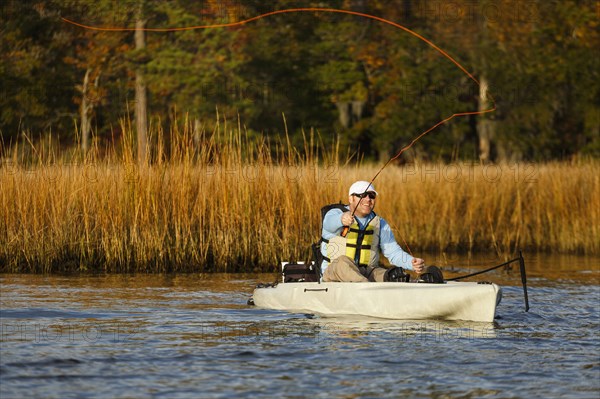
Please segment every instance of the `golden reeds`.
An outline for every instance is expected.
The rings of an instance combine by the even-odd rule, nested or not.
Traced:
[[[347,200],[347,187],[357,179],[371,180],[381,166],[345,162],[336,143],[329,149],[310,135],[301,152],[285,141],[248,140],[240,127],[218,126],[213,133],[202,136],[199,142],[186,132],[171,132],[169,148],[157,146],[152,163],[137,163],[128,149],[134,147],[126,139],[102,157],[93,151],[84,158],[74,158],[34,148],[38,160],[30,165],[20,159],[17,149],[4,158],[0,172],[0,272],[57,272],[80,271],[98,272],[245,271],[275,271],[280,260],[309,258],[309,244],[320,238],[320,207],[327,203]],[[600,254],[600,166],[597,160],[566,163],[486,165],[462,163],[451,164],[388,166],[374,182],[380,194],[375,210],[390,223],[399,243],[417,254],[421,251],[493,251],[499,254],[509,254],[520,248],[558,252]]]

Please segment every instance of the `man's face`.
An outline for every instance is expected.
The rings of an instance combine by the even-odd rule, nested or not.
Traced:
[[[354,212],[355,215],[359,217],[365,217],[371,213],[374,208],[376,199],[376,195],[373,191],[369,191],[365,193],[353,193],[349,198],[350,211]],[[361,195],[363,198],[361,199]]]

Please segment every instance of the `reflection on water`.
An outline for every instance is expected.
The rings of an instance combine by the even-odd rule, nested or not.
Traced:
[[[405,320],[401,321],[364,318],[317,318],[313,319],[321,331],[334,336],[361,336],[379,332],[386,334],[386,339],[426,339],[430,340],[455,339],[490,338],[496,337],[496,324],[490,323],[459,321],[424,320]]]
[[[600,295],[598,258],[548,257],[527,255],[531,311],[525,314],[518,269],[495,271],[480,278],[503,284],[504,298],[498,309],[499,318],[493,323],[449,322],[430,320],[401,321],[359,318],[323,318],[252,308],[245,304],[257,282],[272,281],[277,275],[61,276],[0,275],[0,398],[45,397],[162,397],[177,398],[264,397],[428,397],[597,397],[600,390]],[[456,276],[503,261],[483,259],[451,260]],[[444,260],[431,256],[439,265]]]

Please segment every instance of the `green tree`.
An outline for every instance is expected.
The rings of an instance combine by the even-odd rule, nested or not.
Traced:
[[[75,74],[81,82],[76,85],[77,94],[73,99],[74,103],[79,106],[79,131],[81,138],[81,147],[84,153],[89,149],[92,126],[92,122],[95,118],[97,107],[106,106],[115,95],[115,81],[126,76],[126,72],[123,55],[131,48],[125,32],[103,31],[84,29],[64,23],[63,30],[67,32],[74,38],[70,51],[64,59],[66,63],[75,66]],[[72,0],[63,0],[60,5],[62,14],[67,18],[76,18],[88,24],[95,24],[102,27],[121,26],[128,22],[124,8],[114,9],[115,3],[105,0],[96,2],[92,9],[89,3]],[[127,6],[121,3],[121,7]]]
[[[20,132],[30,132],[36,135],[43,131],[58,131],[62,139],[72,139],[72,119],[74,115],[71,105],[71,99],[74,94],[74,84],[71,68],[62,61],[73,38],[64,32],[53,1],[40,2],[26,1],[7,1],[2,3],[0,13],[1,36],[0,47],[0,84],[2,92],[0,99],[0,130],[5,144],[15,140]]]
[[[442,21],[429,21],[436,41],[473,67],[477,77],[489,83],[489,90],[496,100],[497,112],[478,117],[477,132],[480,139],[480,155],[482,159],[510,160],[531,159],[541,160],[572,155],[585,148],[594,148],[594,137],[598,136],[598,57],[592,54],[599,45],[597,25],[593,2],[523,2],[516,0],[500,2],[482,1],[475,3],[464,1],[453,2],[456,12]],[[485,147],[493,153],[485,154]]]

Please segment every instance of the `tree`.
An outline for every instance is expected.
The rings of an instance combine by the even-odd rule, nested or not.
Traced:
[[[144,163],[148,161],[149,149],[147,126],[147,106],[146,85],[143,71],[139,66],[135,71],[135,116],[137,139],[137,157],[139,163]],[[141,0],[139,6],[135,19],[135,48],[137,52],[143,52],[145,49],[145,36],[144,29],[146,22],[143,15],[143,3]]]
[[[81,84],[75,86],[80,95],[74,98],[74,102],[79,105],[81,146],[84,155],[89,148],[92,123],[97,107],[106,103],[111,91],[110,80],[122,74],[120,53],[129,47],[124,41],[125,34],[112,32],[99,32],[91,30],[84,30],[80,32],[76,32],[77,38],[73,53],[64,58],[66,62],[76,67],[79,74],[83,75]]]
[[[109,124],[117,119],[121,115],[113,113],[123,108],[122,103],[115,107],[112,100],[116,95],[118,88],[116,82],[126,77],[126,65],[124,55],[130,50],[131,46],[127,41],[128,36],[127,32],[109,31],[100,31],[78,27],[63,22],[64,30],[73,37],[68,55],[64,57],[65,62],[75,67],[75,73],[78,77],[80,83],[75,86],[79,95],[73,97],[74,103],[79,106],[79,131],[81,138],[81,148],[84,154],[89,150],[92,123],[95,119],[101,130],[105,127],[98,120],[99,113],[103,113]],[[59,9],[63,17],[93,26],[103,27],[126,26],[129,19],[127,10],[128,4],[122,3],[119,9],[115,9],[115,3],[108,0],[100,0],[92,4],[74,0],[62,0]],[[110,109],[98,110],[101,106],[110,106]]]
[[[71,99],[74,93],[74,85],[72,69],[62,61],[73,37],[62,30],[63,26],[59,21],[55,2],[51,1],[37,3],[14,1],[2,2],[0,13],[1,36],[0,45],[0,84],[2,91],[0,98],[0,129],[4,143],[8,144],[17,138],[20,133],[29,131],[37,136],[40,132],[52,130],[62,133],[61,139],[71,139],[73,110],[71,106]]]
[[[594,16],[594,1],[530,2],[512,0],[500,2],[482,1],[477,3],[458,1],[452,3],[455,11],[453,21],[431,21],[435,40],[471,65],[481,81],[488,82],[489,90],[496,100],[497,109],[495,113],[477,117],[477,131],[480,141],[480,159],[487,160],[549,159],[572,154],[593,141],[594,131],[598,131],[598,117],[592,117],[597,110],[599,58],[591,55],[599,46],[597,20]]]

